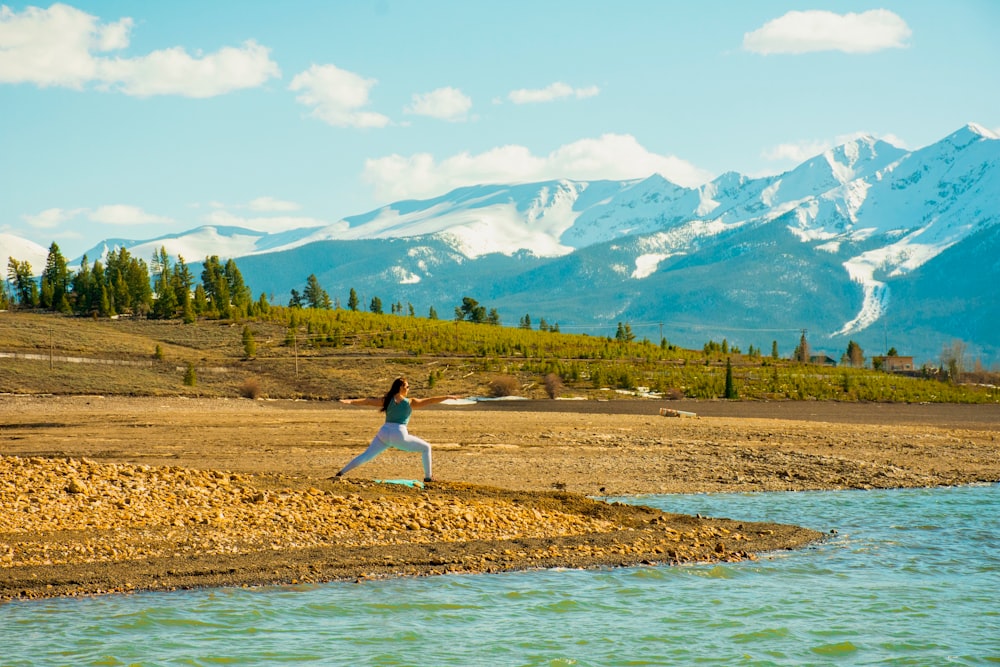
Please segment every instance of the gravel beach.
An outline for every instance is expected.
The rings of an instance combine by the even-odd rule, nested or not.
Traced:
[[[589,498],[662,493],[912,487],[1000,481],[1000,406],[658,401],[526,401],[433,406],[415,414],[410,430],[434,444],[435,481],[422,488],[374,481],[420,478],[419,456],[392,451],[341,479],[330,479],[344,463],[363,449],[383,419],[378,411],[330,402],[160,398],[0,396],[0,600],[211,586],[258,585],[551,567],[591,567],[757,558],[770,551],[800,547],[823,537],[827,526],[800,527],[681,515]],[[663,417],[660,408],[693,413],[696,417]]]

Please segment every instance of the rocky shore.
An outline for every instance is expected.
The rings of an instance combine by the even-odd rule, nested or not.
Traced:
[[[768,551],[802,547],[830,530],[678,515],[586,497],[639,493],[912,486],[998,481],[997,412],[989,406],[974,419],[893,418],[900,413],[875,409],[844,422],[824,417],[820,405],[806,419],[715,416],[673,420],[646,414],[505,411],[450,408],[421,410],[413,429],[435,443],[436,481],[423,488],[372,481],[418,474],[417,457],[392,451],[344,479],[330,479],[338,467],[361,449],[379,422],[378,413],[326,404],[138,399],[4,397],[0,411],[0,600],[211,586],[256,585],[553,567],[589,567],[750,559]]]
[[[311,481],[193,469],[97,462],[87,459],[1,457],[0,470],[0,600],[215,585],[243,585],[462,572],[490,572],[537,567],[594,567],[656,562],[733,561],[754,557],[754,552],[800,546],[821,536],[802,528],[667,515],[650,509],[602,503],[571,494],[514,492],[457,484],[435,484],[422,488],[392,483]]]

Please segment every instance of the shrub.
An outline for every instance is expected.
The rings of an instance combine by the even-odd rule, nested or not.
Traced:
[[[514,376],[505,375],[499,376],[493,379],[490,386],[491,390],[491,395],[498,398],[516,395],[520,387],[518,380]]]
[[[262,393],[260,382],[255,378],[246,378],[243,382],[240,388],[240,394],[242,397],[255,400],[261,397]]]
[[[545,390],[550,399],[554,399],[558,397],[563,388],[563,383],[561,377],[554,373],[548,373],[544,379]]]
[[[197,383],[197,378],[195,368],[193,364],[189,362],[186,369],[184,377],[184,385],[194,387]]]

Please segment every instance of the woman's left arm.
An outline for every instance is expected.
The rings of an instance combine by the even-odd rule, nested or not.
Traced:
[[[446,395],[442,396],[423,398],[420,399],[416,398],[410,398],[411,408],[416,409],[439,403],[448,400],[458,400],[460,397],[456,395]]]

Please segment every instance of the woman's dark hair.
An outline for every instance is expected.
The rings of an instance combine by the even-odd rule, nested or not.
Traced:
[[[388,409],[389,404],[400,391],[402,387],[406,382],[405,377],[400,377],[395,379],[390,389],[383,398],[382,405],[380,411],[384,412]]]

